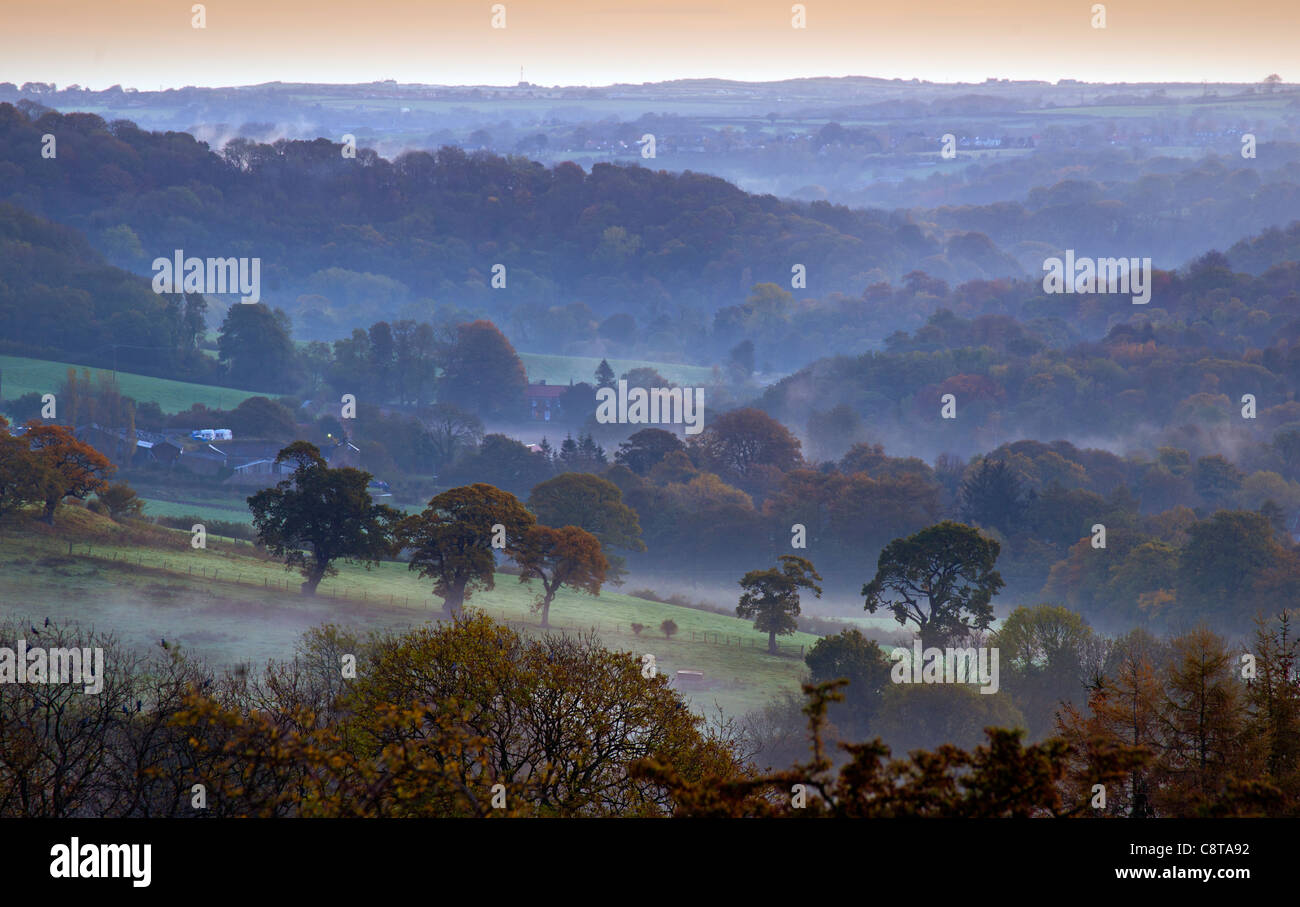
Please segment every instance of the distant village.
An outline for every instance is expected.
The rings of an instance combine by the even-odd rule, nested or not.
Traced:
[[[283,444],[277,441],[252,439],[236,439],[230,429],[180,429],[163,433],[111,428],[92,422],[75,427],[74,433],[77,439],[95,448],[120,468],[160,468],[170,473],[179,469],[192,475],[215,477],[227,484],[260,487],[273,483],[292,469],[289,465],[276,463],[276,458]],[[360,467],[360,449],[347,438],[321,448],[321,452],[331,467]],[[387,491],[386,482],[372,482],[374,488]]]

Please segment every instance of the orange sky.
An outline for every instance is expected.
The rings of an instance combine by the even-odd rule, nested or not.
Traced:
[[[1104,31],[1090,27],[1092,0],[805,0],[808,28],[791,29],[791,0],[506,0],[506,29],[491,28],[492,0],[208,0],[206,30],[191,28],[191,0],[0,0],[0,81],[50,81],[101,89],[115,83],[138,88],[247,84],[269,81],[358,82],[380,80],[457,84],[514,84],[522,64],[526,80],[541,84],[602,84],[703,76],[758,80],[820,75],[866,75],[950,81],[981,81],[987,78],[1074,78],[1092,81],[1258,81],[1274,71],[1290,82],[1300,79],[1300,0],[1111,0]]]

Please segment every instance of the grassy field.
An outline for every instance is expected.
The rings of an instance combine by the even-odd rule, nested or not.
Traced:
[[[196,402],[211,408],[232,409],[245,399],[260,394],[256,392],[143,376],[118,370],[117,379],[121,392],[139,402],[156,402],[164,412],[171,413],[187,410]],[[66,378],[67,369],[74,366],[68,363],[0,355],[0,367],[3,371],[3,394],[5,399],[14,399],[27,393],[56,393]],[[109,370],[91,369],[92,376],[97,382],[100,371],[112,374]],[[79,376],[83,367],[76,366]]]
[[[40,625],[44,617],[78,620],[115,633],[124,643],[140,649],[158,644],[160,637],[180,644],[213,665],[262,664],[268,659],[289,657],[304,630],[325,622],[376,630],[410,627],[439,617],[441,611],[428,583],[399,563],[386,563],[370,571],[345,565],[338,576],[324,581],[314,599],[298,594],[299,577],[276,562],[258,558],[250,545],[212,541],[207,551],[190,548],[188,533],[159,531],[156,543],[145,546],[120,526],[79,508],[66,507],[55,529],[29,523],[0,532],[0,608]],[[705,682],[696,690],[681,689],[699,712],[712,712],[716,705],[733,716],[761,706],[782,689],[796,690],[806,669],[799,653],[818,639],[807,632],[781,638],[782,656],[766,654],[766,637],[739,618],[644,600],[609,590],[594,598],[564,590],[551,606],[551,623],[555,633],[593,629],[607,647],[655,656],[660,670],[675,678],[676,670],[702,670]],[[494,590],[476,593],[468,604],[527,633],[540,633],[539,618],[530,611],[535,592],[512,575],[498,574]],[[680,627],[675,637],[667,640],[657,627],[669,617]],[[648,626],[639,637],[631,631],[632,622]]]
[[[277,393],[262,393],[153,377],[118,371],[117,378],[121,392],[139,402],[154,401],[168,414],[187,410],[195,403],[218,409],[232,409],[245,399],[259,395],[275,397]],[[14,399],[27,393],[56,393],[65,380],[68,367],[75,367],[81,373],[82,367],[60,362],[0,355],[0,369],[3,373],[2,393],[4,399]],[[543,380],[550,384],[569,384],[584,381],[591,383],[600,358],[521,353],[530,383]],[[653,367],[669,380],[682,385],[698,386],[712,381],[712,371],[710,367],[627,359],[610,359],[609,363],[618,376],[635,367]],[[91,369],[92,376],[97,382],[99,373],[112,373],[101,369]]]
[[[234,506],[214,501],[184,497],[173,500],[166,500],[149,497],[140,497],[145,505],[145,514],[150,517],[165,517],[196,516],[241,523],[251,525],[251,516],[247,506]]]
[[[1263,115],[1282,116],[1293,99],[1288,96],[1261,96],[1248,99],[1211,97],[1182,99],[1177,103],[1156,103],[1121,105],[1103,105],[1045,108],[1018,112],[1030,116],[1048,117],[1071,116],[1129,118],[1183,117],[1248,111]]]
[[[521,353],[520,357],[524,363],[529,381],[534,383],[543,378],[548,384],[568,384],[571,379],[575,383],[583,381],[593,383],[594,372],[600,362],[600,358]],[[710,367],[649,361],[611,358],[607,361],[618,377],[631,369],[641,367],[652,367],[670,381],[685,386],[699,386],[712,382],[712,371]]]

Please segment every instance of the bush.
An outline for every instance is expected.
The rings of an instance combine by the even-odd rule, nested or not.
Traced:
[[[112,484],[106,489],[98,494],[99,501],[107,508],[109,516],[114,520],[120,522],[126,519],[139,518],[143,512],[144,504],[127,482],[121,481]]]
[[[639,623],[632,623],[631,628],[634,634],[639,637],[641,632],[646,629],[646,625]]]
[[[3,409],[12,417],[11,421],[15,424],[21,424],[31,419],[38,418],[43,407],[42,396],[39,392],[31,392],[14,399],[3,401]]]

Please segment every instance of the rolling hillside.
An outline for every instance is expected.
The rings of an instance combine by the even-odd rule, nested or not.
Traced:
[[[0,569],[5,577],[4,612],[26,618],[37,628],[46,616],[110,627],[130,646],[144,649],[164,638],[215,665],[262,664],[269,659],[290,657],[302,632],[327,621],[368,631],[407,627],[440,617],[440,601],[431,596],[429,584],[398,563],[385,563],[372,570],[344,566],[339,576],[322,582],[319,595],[309,600],[297,593],[299,578],[277,562],[257,557],[252,546],[211,540],[207,551],[190,548],[188,533],[148,529],[134,532],[79,507],[65,507],[54,529],[30,522],[0,530]],[[609,590],[594,598],[563,590],[551,607],[554,632],[595,631],[608,648],[655,655],[659,669],[673,677],[678,670],[703,671],[704,683],[680,688],[700,713],[714,712],[715,704],[734,716],[761,706],[782,689],[796,689],[806,670],[799,653],[818,638],[805,632],[782,638],[781,657],[766,654],[766,635],[753,630],[750,622],[725,615],[644,600]],[[542,632],[530,608],[535,592],[512,575],[498,573],[495,590],[475,594],[468,605],[530,633]],[[668,618],[680,627],[675,637],[667,640],[657,627]],[[633,622],[647,626],[638,637],[631,629]]]
[[[116,375],[121,392],[139,402],[156,402],[165,413],[182,412],[198,402],[209,408],[232,409],[247,397],[258,396],[258,392],[158,378],[118,371]],[[64,381],[68,367],[75,367],[80,375],[82,368],[69,363],[11,356],[0,356],[3,384],[0,390],[5,400],[11,400],[28,393],[55,393]],[[111,371],[91,368],[92,375],[97,379],[98,373]]]

